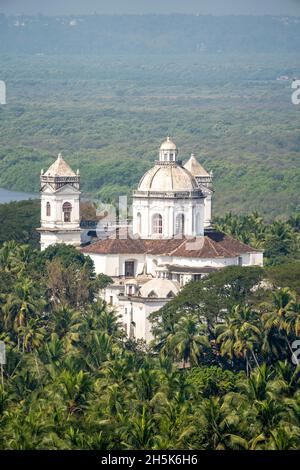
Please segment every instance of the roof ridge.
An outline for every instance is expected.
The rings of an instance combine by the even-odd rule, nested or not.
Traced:
[[[151,178],[150,183],[150,189],[152,187],[152,183],[155,176],[161,168],[161,167],[158,166],[157,170],[155,171]]]
[[[214,244],[210,238],[206,235],[203,236],[207,239],[210,246],[216,254],[217,255],[219,256],[219,253],[214,245]],[[226,249],[225,251],[227,251]]]
[[[169,252],[168,251],[169,256],[172,255],[179,249],[187,242],[187,239],[184,237],[183,241],[175,248]]]

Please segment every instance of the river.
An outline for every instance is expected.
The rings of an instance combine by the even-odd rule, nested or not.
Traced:
[[[39,198],[39,194],[37,193],[27,193],[23,192],[11,191],[6,189],[0,188],[0,204],[8,203],[14,201],[18,201],[31,199],[35,199]]]

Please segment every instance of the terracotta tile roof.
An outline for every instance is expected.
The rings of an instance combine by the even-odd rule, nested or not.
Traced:
[[[190,258],[228,258],[238,256],[244,253],[254,252],[254,253],[259,251],[223,233],[214,231],[207,231],[204,237],[189,239],[167,239],[169,240],[135,239],[111,238],[97,241],[81,249],[81,252],[89,254],[148,254],[174,256]]]

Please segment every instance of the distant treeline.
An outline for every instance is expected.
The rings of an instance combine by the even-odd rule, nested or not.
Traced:
[[[26,16],[18,17],[8,17],[0,14],[0,53],[5,54],[119,54],[146,54],[210,53],[270,53],[295,52],[296,46],[300,39],[300,18],[267,16],[256,17],[252,16],[231,16],[221,17],[197,15],[174,15],[151,15],[111,16],[97,15],[73,17],[48,17],[40,15],[35,17]]]

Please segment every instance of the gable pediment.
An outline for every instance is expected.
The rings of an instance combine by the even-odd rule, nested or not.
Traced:
[[[68,195],[72,194],[80,194],[80,191],[79,191],[71,185],[69,184],[65,185],[61,187],[56,190],[48,183],[47,183],[41,188],[40,192],[44,194],[68,194]]]
[[[63,194],[80,194],[80,191],[70,184],[67,184],[63,186],[55,191],[56,193]]]

